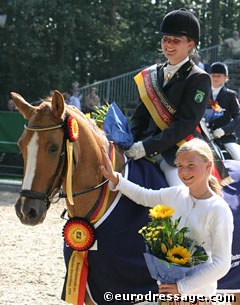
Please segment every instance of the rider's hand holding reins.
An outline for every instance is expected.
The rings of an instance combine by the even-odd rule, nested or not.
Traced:
[[[221,128],[217,128],[219,129],[214,130],[213,135],[214,138],[220,138],[225,135],[225,133],[223,129]]]
[[[146,155],[146,152],[142,142],[141,141],[137,141],[139,142],[134,143],[129,149],[125,151],[125,154],[129,157],[134,159],[135,160],[142,158]]]
[[[103,174],[105,178],[109,179],[115,186],[118,184],[119,180],[117,174],[113,169],[111,162],[111,161],[108,156],[107,152],[105,151],[104,147],[101,147],[102,155],[102,163],[101,168],[102,174]]]

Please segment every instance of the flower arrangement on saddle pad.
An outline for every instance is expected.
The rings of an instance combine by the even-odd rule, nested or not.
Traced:
[[[109,103],[107,101],[105,105],[98,106],[94,106],[94,111],[91,113],[87,113],[85,114],[88,118],[93,120],[97,126],[101,129],[103,129],[103,126],[106,115],[110,107]]]
[[[100,107],[94,106],[95,111],[90,114],[88,113],[85,115],[90,119],[92,119],[99,128],[104,130],[108,140],[113,142],[121,148],[125,150],[132,146],[134,142],[130,127],[127,119],[115,102],[112,102],[110,105],[107,101],[106,104]]]
[[[212,109],[216,112],[219,113],[223,111],[222,107],[220,106],[218,101],[217,100],[213,101],[214,100],[210,99],[209,104],[210,104]]]
[[[217,100],[213,101],[211,98],[209,101],[209,103],[211,107],[206,109],[203,117],[204,117],[206,123],[210,123],[216,119],[217,119],[224,115],[225,108],[224,110],[219,104]]]
[[[194,240],[187,236],[190,228],[186,227],[178,228],[181,218],[181,217],[173,221],[172,218],[174,211],[171,207],[161,205],[157,205],[152,209],[150,209],[149,215],[151,219],[149,223],[140,230],[139,232],[144,238],[147,247],[147,251],[144,255],[151,276],[158,281],[168,283],[174,283],[178,280],[191,273],[202,263],[207,261],[208,257],[203,247]]]

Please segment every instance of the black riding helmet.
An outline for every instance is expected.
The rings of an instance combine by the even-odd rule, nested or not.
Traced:
[[[194,40],[196,45],[197,45],[200,39],[200,25],[198,19],[189,11],[185,9],[179,9],[170,12],[164,17],[160,27],[160,34],[163,35],[181,36],[185,36]]]
[[[212,64],[210,68],[210,74],[223,74],[227,76],[228,76],[228,70],[227,66],[223,63],[219,62],[216,62]]]

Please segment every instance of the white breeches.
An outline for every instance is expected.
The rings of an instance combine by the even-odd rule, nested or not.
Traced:
[[[225,143],[223,144],[226,149],[233,159],[236,160],[240,161],[240,145],[236,143],[232,142],[230,143]]]

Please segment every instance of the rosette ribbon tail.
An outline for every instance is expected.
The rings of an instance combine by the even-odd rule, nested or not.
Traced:
[[[73,142],[71,142],[67,139],[66,143],[67,153],[67,165],[68,163],[67,169],[66,186],[66,190],[67,198],[70,204],[70,205],[74,205],[74,203],[72,193],[72,169],[73,151]]]
[[[88,254],[88,251],[73,251],[69,260],[67,271],[67,274],[65,280],[64,287],[62,295],[62,299],[71,304],[78,305],[83,305],[85,297],[86,291],[86,287],[88,272],[88,262],[87,258]]]

